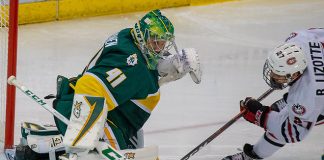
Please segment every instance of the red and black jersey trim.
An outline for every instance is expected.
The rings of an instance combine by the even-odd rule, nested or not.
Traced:
[[[265,132],[264,137],[264,139],[271,144],[278,147],[283,147],[284,145],[285,144],[281,144],[273,141],[269,138],[267,136]]]
[[[284,122],[281,127],[281,133],[287,143],[289,143],[288,137],[287,136],[285,132],[286,131],[285,127],[288,119],[285,121]]]
[[[293,127],[295,131],[296,137],[295,135],[297,142],[300,142],[300,133],[298,131],[297,126],[293,124]]]
[[[291,122],[290,124],[288,117],[286,121],[287,121],[287,128],[289,137],[292,143],[295,143],[295,140],[293,136],[293,132]]]
[[[298,127],[294,124],[292,124],[290,123],[288,117],[284,122],[281,127],[281,133],[287,143],[293,143],[302,141],[300,139],[300,132],[298,131]]]
[[[321,114],[321,116],[320,114],[315,125],[319,125],[324,124],[324,115]],[[323,45],[324,47],[324,44]]]

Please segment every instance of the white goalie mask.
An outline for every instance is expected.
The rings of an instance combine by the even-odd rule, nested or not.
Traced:
[[[306,68],[307,64],[306,58],[302,49],[297,44],[293,43],[286,43],[284,44],[279,46],[272,51],[268,56],[264,65],[263,72],[263,77],[267,84],[271,87],[277,89],[282,89],[286,87],[297,78],[293,78],[293,74],[298,73],[302,74]],[[281,80],[277,80],[273,77],[281,77]]]

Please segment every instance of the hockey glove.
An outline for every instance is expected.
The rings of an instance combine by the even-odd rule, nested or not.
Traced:
[[[190,74],[191,78],[195,83],[199,84],[201,80],[201,76],[202,74],[200,66],[200,63],[197,51],[195,49],[191,48],[186,48],[181,51],[181,53],[173,55],[171,53],[168,57],[159,60],[157,69],[160,76],[159,82],[160,86],[169,82],[178,80],[185,76],[188,72]]]
[[[266,106],[263,106],[261,103],[254,99],[250,97],[248,97],[243,101],[242,99],[240,102],[240,109],[242,112],[245,108],[246,109],[246,113],[243,115],[244,119],[265,129],[267,117],[270,110],[270,108]]]

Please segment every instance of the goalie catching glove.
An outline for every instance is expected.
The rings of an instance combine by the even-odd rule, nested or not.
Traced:
[[[177,80],[183,77],[188,73],[190,74],[192,80],[198,85],[201,81],[201,77],[202,73],[200,67],[200,63],[197,51],[193,48],[186,48],[181,51],[181,53],[173,55],[171,53],[169,56],[164,59],[159,60],[158,66],[158,70],[159,74],[161,77],[159,81],[160,86],[166,83]]]
[[[243,101],[242,99],[240,102],[240,108],[241,112],[245,109],[246,109],[246,113],[243,115],[244,119],[263,128],[265,128],[268,115],[269,111],[270,113],[270,108],[267,106],[263,106],[261,103],[254,99],[250,97],[248,97]]]

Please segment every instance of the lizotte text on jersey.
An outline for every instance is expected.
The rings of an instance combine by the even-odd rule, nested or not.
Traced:
[[[324,82],[324,68],[323,55],[321,45],[321,43],[315,42],[309,42],[309,43],[311,58],[314,70],[315,77],[315,81],[318,82]],[[316,95],[324,95],[324,89],[317,89],[316,91]]]

